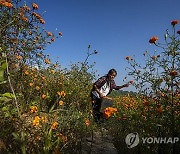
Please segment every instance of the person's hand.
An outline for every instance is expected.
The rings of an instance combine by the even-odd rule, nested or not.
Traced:
[[[104,96],[100,93],[99,96],[101,100]]]
[[[133,82],[135,81],[131,80],[127,83],[132,84],[133,84]]]

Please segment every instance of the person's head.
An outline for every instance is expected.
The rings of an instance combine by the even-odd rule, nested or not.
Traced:
[[[109,69],[108,75],[107,75],[109,80],[113,80],[116,76],[117,75],[117,71],[115,69],[111,69],[110,71]]]

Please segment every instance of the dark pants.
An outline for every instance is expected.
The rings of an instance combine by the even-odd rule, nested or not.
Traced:
[[[100,99],[95,96],[91,93],[92,108],[92,111],[95,122],[99,122],[102,117],[103,119],[103,116],[102,112],[100,112],[102,101],[102,99]]]

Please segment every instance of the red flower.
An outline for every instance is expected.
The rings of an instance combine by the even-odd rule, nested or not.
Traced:
[[[179,31],[178,29],[177,34],[180,34],[180,30]]]
[[[149,43],[151,43],[151,44],[156,42],[158,39],[158,37],[156,36],[152,36],[154,37],[150,38]]]
[[[171,25],[176,26],[174,25],[178,24],[178,20],[173,20],[171,23]]]

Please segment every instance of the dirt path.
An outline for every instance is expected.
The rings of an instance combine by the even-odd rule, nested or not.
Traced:
[[[101,132],[100,131],[98,132],[93,132],[93,139],[92,141],[92,137],[86,138],[83,140],[82,150],[82,154],[118,154],[118,153],[115,147],[114,147],[112,139],[114,139],[109,135],[107,135],[107,131],[105,130]]]

